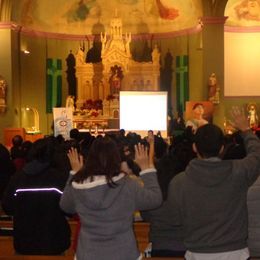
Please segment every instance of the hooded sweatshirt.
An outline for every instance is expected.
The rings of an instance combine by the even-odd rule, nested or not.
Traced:
[[[159,206],[162,200],[161,192],[157,180],[155,169],[149,169],[141,172],[141,177],[145,186],[140,184],[137,180],[129,177],[122,173],[112,179],[117,185],[111,188],[107,183],[105,176],[97,176],[92,183],[88,178],[82,183],[68,182],[65,189],[60,202],[61,208],[68,213],[78,213],[81,222],[81,226],[76,254],[76,258],[80,260],[136,260],[140,255],[137,246],[133,229],[133,217],[134,211],[154,208]]]
[[[248,245],[250,253],[250,256],[255,257],[259,257],[260,255],[260,178],[259,176],[255,183],[251,186],[248,192],[247,200],[248,210]]]
[[[258,139],[254,134],[249,132],[243,135],[247,154],[246,158],[239,160],[227,160],[223,161],[218,158],[200,159],[193,159],[184,172],[175,177],[171,182],[169,188],[169,193],[167,202],[167,206],[172,213],[168,220],[172,225],[183,226],[184,232],[184,243],[187,249],[192,252],[203,253],[214,253],[231,251],[241,249],[247,247],[247,204],[246,206],[248,188],[252,185],[258,176],[260,164],[260,143]]]

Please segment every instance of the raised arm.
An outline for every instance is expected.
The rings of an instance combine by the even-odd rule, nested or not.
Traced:
[[[247,186],[252,185],[259,175],[260,171],[260,141],[258,137],[253,133],[248,125],[247,119],[245,115],[243,110],[242,110],[237,107],[233,107],[231,111],[232,120],[231,123],[234,128],[241,131],[241,135],[244,140],[244,144],[247,152],[247,156],[241,160],[234,160],[234,165],[237,170],[237,173],[243,177],[245,177]]]
[[[153,154],[152,156],[153,150],[151,146],[148,154],[148,148],[140,144],[135,146],[135,161],[141,169],[140,176],[144,184],[144,186],[139,185],[135,184],[135,194],[136,206],[136,210],[141,210],[152,209],[160,206],[162,200],[162,196],[160,188],[158,183],[156,171],[154,167],[153,160]]]

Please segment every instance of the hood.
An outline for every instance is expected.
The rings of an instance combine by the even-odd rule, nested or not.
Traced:
[[[120,195],[121,191],[124,186],[126,179],[126,175],[123,173],[121,173],[117,176],[113,177],[113,181],[117,184],[112,187],[108,185],[105,176],[95,176],[93,181],[90,182],[89,178],[82,183],[72,182],[72,187],[77,191],[75,195],[78,201],[80,201],[90,209],[104,209],[109,208]]]
[[[32,161],[28,163],[24,166],[23,171],[27,174],[32,175],[36,175],[42,172],[49,167],[49,163],[43,163],[39,161],[35,160]]]
[[[201,186],[208,187],[210,187],[217,186],[231,177],[232,169],[232,165],[231,161],[227,160],[222,160],[218,158],[200,159],[195,158],[191,161],[187,167],[185,171],[186,174],[188,178],[189,178],[194,182]]]

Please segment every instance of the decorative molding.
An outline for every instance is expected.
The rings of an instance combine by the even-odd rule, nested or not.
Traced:
[[[0,22],[0,29],[9,29],[19,31],[19,30],[21,27],[21,26],[13,22]]]
[[[204,16],[206,17],[202,17],[200,18],[204,25],[211,24],[225,24],[226,21],[228,17],[226,16],[215,16],[209,17],[211,16]]]
[[[80,35],[61,33],[46,32],[42,31],[35,30],[25,27],[24,27],[13,22],[0,22],[0,29],[10,29],[14,30],[19,31],[19,29],[22,34],[32,37],[46,38],[55,39],[66,40],[77,41],[81,41],[86,40],[93,41],[96,36],[99,40],[100,35]],[[177,31],[162,33],[133,34],[132,39],[133,41],[144,40],[149,40],[152,38],[157,40],[161,39],[165,39],[188,35],[197,33],[201,31],[201,27],[197,25],[197,26],[192,27],[185,29]]]
[[[241,33],[259,33],[260,31],[260,26],[251,26],[247,27],[243,26],[244,27],[240,26],[224,26],[224,32],[228,32]]]

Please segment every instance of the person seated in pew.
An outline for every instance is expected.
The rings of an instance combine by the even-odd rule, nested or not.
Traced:
[[[4,191],[10,180],[10,179],[15,172],[16,171],[15,166],[11,159],[10,154],[8,150],[4,145],[0,143],[0,201],[1,201]],[[1,206],[0,209],[1,211]]]
[[[32,146],[29,153],[29,161],[23,168],[23,169],[15,174],[10,181],[5,191],[2,201],[2,207],[6,214],[13,216],[14,238],[14,246],[15,250],[18,254],[35,255],[54,255],[61,254],[70,247],[70,228],[65,215],[59,207],[59,203],[61,195],[66,183],[66,174],[57,169],[52,159],[54,158],[54,149],[57,144],[54,137],[37,140]]]
[[[143,186],[135,179],[128,177],[126,163],[121,161],[119,150],[116,143],[107,136],[97,138],[92,144],[85,161],[83,164],[83,157],[73,148],[69,151],[68,156],[70,160],[72,169],[71,173],[72,175],[66,186],[60,202],[61,209],[70,214],[78,214],[80,219],[81,225],[76,253],[77,260],[87,260],[91,259],[104,260],[129,260],[142,259],[138,249],[133,229],[133,215],[136,210],[142,210],[154,208],[159,206],[162,200],[161,193],[157,180],[156,173],[152,162],[149,158],[147,149],[141,144],[135,146],[135,161],[141,169],[140,175],[143,182]]]

